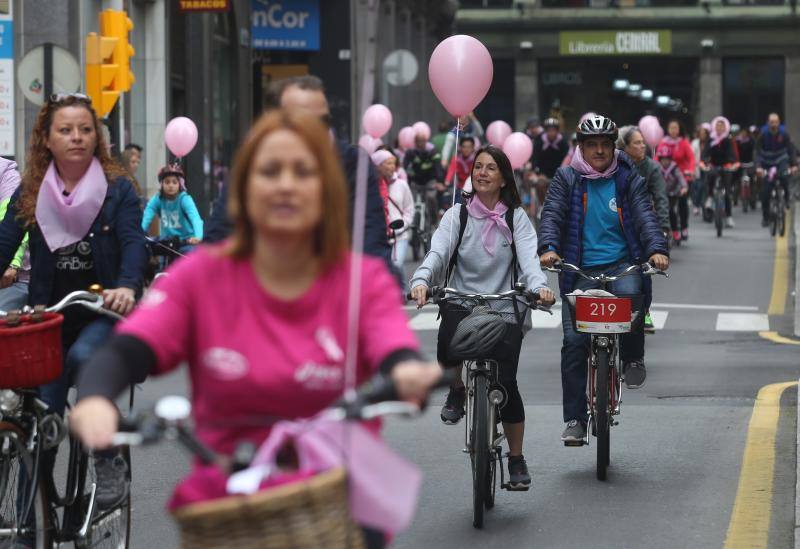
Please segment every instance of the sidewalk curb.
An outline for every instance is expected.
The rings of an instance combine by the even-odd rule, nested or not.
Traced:
[[[796,451],[796,480],[795,503],[795,517],[794,540],[794,549],[800,549],[800,465],[800,383],[798,383],[797,392],[798,390],[797,419],[797,435],[796,442],[797,446]]]
[[[794,335],[800,338],[800,209],[795,201],[793,218],[795,245],[795,270],[794,301]]]

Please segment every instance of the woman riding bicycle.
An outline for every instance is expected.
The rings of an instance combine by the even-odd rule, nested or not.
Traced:
[[[195,245],[199,244],[203,238],[203,223],[194,201],[186,190],[183,171],[178,164],[170,164],[159,169],[158,178],[160,185],[160,191],[149,200],[145,209],[141,224],[143,230],[147,231],[154,217],[158,216],[161,222],[159,239],[178,239],[180,243],[177,251],[184,255],[193,250]]]
[[[79,94],[59,95],[51,97],[41,110],[32,131],[26,166],[21,185],[12,197],[7,212],[0,225],[0,267],[8,266],[24,237],[28,232],[31,264],[28,303],[52,305],[71,292],[88,289],[91,284],[100,283],[104,288],[105,306],[124,316],[133,309],[136,297],[141,291],[147,259],[144,235],[140,226],[141,213],[134,189],[124,170],[110,159],[90,98]],[[68,391],[82,366],[111,333],[114,321],[77,308],[65,310],[62,331],[64,366],[61,378],[39,388],[40,398],[56,413],[63,414]],[[111,506],[126,495],[124,464],[113,454],[103,454],[94,462],[98,477],[97,501],[100,506]]]
[[[733,141],[730,136],[731,123],[724,116],[718,116],[712,120],[710,138],[702,153],[702,168],[717,168],[720,172],[715,176],[722,179],[718,182],[722,184],[726,190],[725,197],[725,223],[728,228],[734,228],[734,222],[732,216],[732,174],[729,170],[738,162],[738,156]],[[713,178],[707,177],[706,187],[707,193],[705,210],[713,210],[713,197],[715,186]]]
[[[551,183],[543,210],[540,230],[539,251],[542,264],[549,267],[564,259],[591,274],[616,274],[636,263],[652,262],[657,269],[667,269],[669,262],[667,244],[654,211],[644,180],[637,172],[632,159],[623,151],[614,149],[619,133],[614,122],[605,116],[595,115],[588,118],[578,126],[578,146],[570,166],[559,169]],[[566,424],[561,440],[567,443],[582,442],[586,436],[587,414],[586,390],[589,335],[576,332],[571,321],[569,307],[562,307],[563,340],[561,365],[563,396],[563,418]],[[646,376],[644,361],[644,332],[640,331],[623,335],[621,354],[626,383],[629,388],[642,387]],[[645,307],[649,306],[651,289],[648,279],[631,275],[612,284],[612,292],[623,294],[645,293]],[[559,283],[562,297],[574,290],[597,287],[571,273],[560,275]]]
[[[340,398],[346,385],[345,351],[348,347],[348,323],[341,320],[348,309],[350,271],[356,255],[348,250],[347,194],[344,177],[326,129],[317,117],[292,111],[273,111],[262,116],[250,131],[237,154],[230,181],[228,207],[234,226],[233,236],[220,245],[200,248],[173,268],[170,276],[159,279],[140,307],[89,364],[79,382],[79,401],[71,415],[71,426],[89,447],[107,447],[117,427],[118,414],[112,400],[131,383],[176,369],[183,361],[189,364],[196,435],[216,453],[230,456],[241,441],[260,445],[271,430],[264,417],[308,418]],[[408,327],[395,282],[382,261],[364,255],[361,276],[356,382],[361,383],[379,371],[392,375],[400,398],[421,402],[442,373],[437,365],[421,361],[416,338]],[[202,486],[203,468],[198,465],[183,486]]]
[[[525,283],[528,289],[537,290],[543,303],[547,305],[554,303],[553,293],[546,287],[547,281],[539,266],[536,254],[537,236],[529,219],[522,207],[511,165],[506,155],[497,147],[487,146],[478,151],[471,173],[474,192],[465,204],[459,204],[447,211],[432,238],[431,249],[411,279],[412,297],[420,307],[426,303],[428,288],[435,284],[445,284],[459,291],[494,294],[512,289],[513,279]],[[517,368],[523,333],[516,324],[517,320],[512,311],[503,309],[510,323],[503,351],[504,359],[500,361],[500,380],[508,394],[507,402],[501,410],[504,431],[508,440],[510,453],[508,465],[511,485],[528,486],[531,481],[522,452],[525,414],[516,379]],[[459,362],[448,359],[448,346],[458,322],[469,314],[469,309],[450,307],[442,311],[443,318],[439,333],[437,353],[440,361],[448,367],[458,366]],[[464,414],[465,388],[458,375],[451,388],[441,414],[442,421],[450,425],[458,423]],[[458,250],[458,260],[449,274],[451,261],[459,240],[458,235],[464,229]],[[530,329],[530,316],[527,312],[524,329]],[[513,226],[513,234],[509,227],[509,217]],[[516,258],[511,250],[516,247]]]
[[[695,170],[695,158],[692,146],[684,135],[682,127],[678,120],[673,119],[667,123],[667,134],[662,140],[658,148],[667,147],[670,152],[671,161],[676,164],[687,184],[691,186]],[[688,240],[688,227],[689,210],[688,203],[688,192],[678,196],[677,203],[680,232],[680,240]],[[657,152],[655,160],[660,160],[660,156]]]

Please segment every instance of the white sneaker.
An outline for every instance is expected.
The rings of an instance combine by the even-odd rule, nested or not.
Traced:
[[[729,228],[733,228],[736,226],[732,217],[727,217],[726,220],[726,227]]]
[[[713,209],[714,205],[713,201],[711,197],[708,197],[706,200],[704,205],[705,209]]]

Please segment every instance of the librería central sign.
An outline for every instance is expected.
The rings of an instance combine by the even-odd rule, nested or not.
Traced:
[[[559,36],[559,54],[564,55],[583,56],[606,55],[666,55],[672,53],[671,30],[656,30],[634,31],[624,30],[626,31],[562,31]]]

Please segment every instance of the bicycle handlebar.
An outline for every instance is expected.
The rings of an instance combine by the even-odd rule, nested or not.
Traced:
[[[87,291],[75,291],[67,295],[61,300],[53,306],[45,308],[43,312],[57,313],[68,307],[75,305],[79,305],[91,311],[99,314],[103,314],[115,319],[120,320],[125,318],[121,315],[104,307],[103,295]],[[27,304],[22,310],[23,314],[31,314],[37,312]],[[0,316],[7,316],[8,312],[0,310]]]
[[[669,274],[662,270],[656,268],[649,263],[638,264],[632,265],[617,275],[608,275],[604,273],[597,275],[591,275],[586,272],[575,265],[565,262],[557,262],[553,266],[544,268],[551,272],[560,273],[566,270],[575,273],[588,280],[599,282],[613,282],[630,275],[635,274],[641,274],[647,276],[662,275],[669,279]]]
[[[531,291],[526,289],[524,284],[518,283],[517,288],[504,292],[496,294],[487,294],[467,293],[453,288],[436,286],[427,288],[426,297],[437,305],[457,299],[462,299],[471,300],[479,302],[494,301],[508,301],[518,297],[524,298],[526,301],[525,306],[533,310],[540,310],[552,314],[551,308],[539,304],[541,300],[538,291]],[[406,299],[410,301],[413,300],[411,293],[406,293]]]

